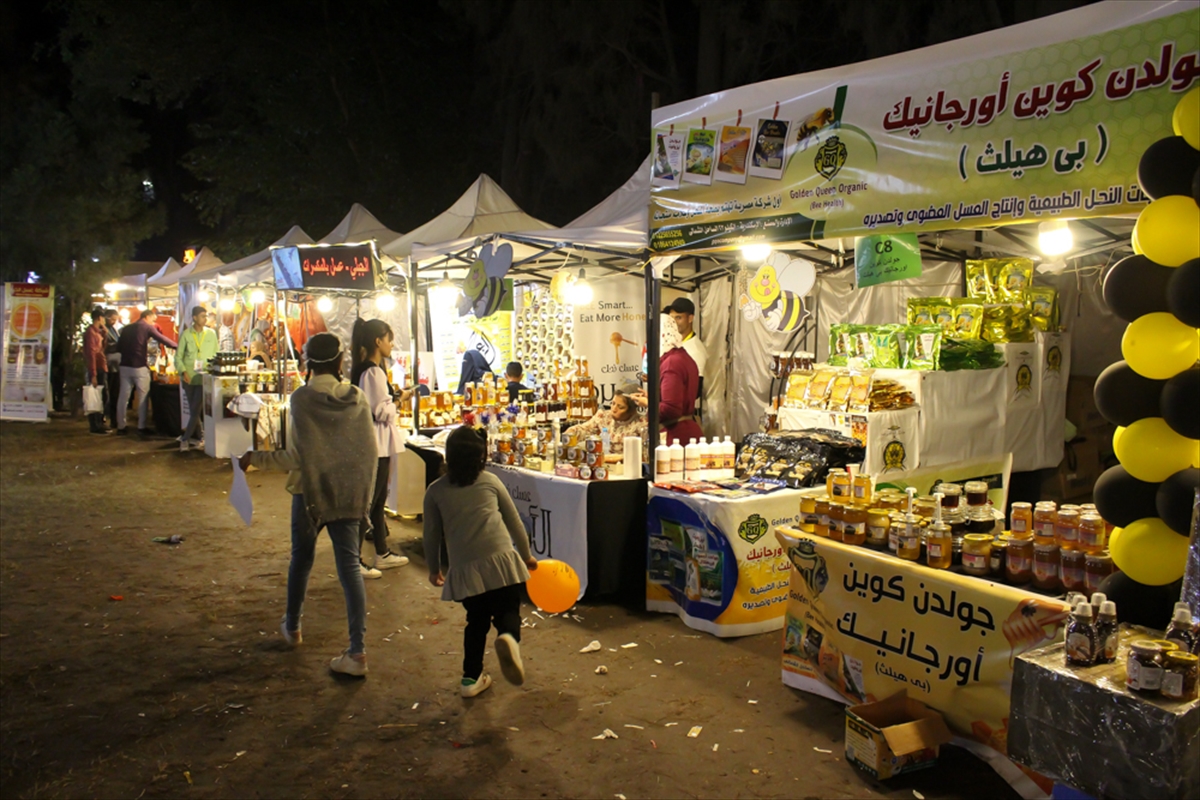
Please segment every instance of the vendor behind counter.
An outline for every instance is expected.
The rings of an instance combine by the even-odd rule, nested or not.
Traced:
[[[607,428],[611,444],[605,461],[618,462],[623,460],[624,437],[635,436],[645,440],[647,436],[647,422],[631,396],[641,391],[636,384],[625,384],[617,390],[608,409],[602,409],[589,420],[567,429],[578,434],[581,439],[590,436],[600,436],[603,429]],[[651,449],[643,447],[643,463]]]

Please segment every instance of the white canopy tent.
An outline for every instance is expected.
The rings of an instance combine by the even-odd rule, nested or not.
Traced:
[[[218,270],[220,282],[224,285],[246,285],[274,281],[274,273],[271,258],[271,247],[304,244],[312,244],[313,240],[300,226],[294,225],[278,240],[271,245],[255,253],[225,265]]]

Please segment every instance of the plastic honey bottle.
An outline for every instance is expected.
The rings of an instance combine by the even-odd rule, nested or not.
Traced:
[[[726,435],[721,445],[722,457],[722,477],[728,479],[735,479],[736,447],[729,435]]]
[[[1174,608],[1173,616],[1164,635],[1164,639],[1176,643],[1181,651],[1190,653],[1195,642],[1195,633],[1190,608],[1184,602],[1177,602]]]
[[[913,511],[913,505],[916,489],[909,486],[906,490],[907,496],[907,509],[898,544],[897,555],[901,559],[913,561],[919,560],[920,554],[920,530],[918,520]]]
[[[1093,619],[1091,603],[1081,602],[1076,607],[1067,626],[1065,643],[1066,663],[1073,666],[1090,666],[1095,663],[1097,651],[1097,631]]]
[[[670,456],[670,466],[669,479],[673,481],[678,481],[683,479],[684,475],[685,453],[683,447],[677,439],[669,448]]]
[[[713,477],[710,466],[711,452],[712,448],[705,437],[700,437],[697,447],[697,456],[698,466],[696,479],[704,481],[709,480]]]
[[[932,568],[939,569],[950,569],[952,556],[952,537],[951,528],[942,521],[942,508],[941,501],[943,496],[940,492],[934,494],[934,522],[928,527],[926,544],[927,560],[927,565]]]
[[[656,483],[663,483],[670,481],[671,459],[670,447],[666,443],[666,433],[660,433],[660,442],[655,449],[655,464],[654,479]]]
[[[699,473],[700,455],[699,446],[695,438],[690,438],[688,443],[684,450],[684,466],[683,470],[685,479],[693,481],[700,479]]]
[[[1118,625],[1115,602],[1104,600],[1101,604],[1096,623],[1096,630],[1097,646],[1095,663],[1113,663],[1116,659],[1119,639],[1118,630]]]

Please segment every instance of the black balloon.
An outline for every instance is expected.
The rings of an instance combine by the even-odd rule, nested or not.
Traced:
[[[1098,410],[1105,419],[1117,426],[1127,426],[1140,419],[1160,416],[1160,397],[1165,381],[1148,379],[1136,372],[1122,359],[1110,365],[1098,376],[1094,385],[1094,400]]]
[[[1171,271],[1174,273],[1169,280],[1166,292],[1168,309],[1178,320],[1191,327],[1200,328],[1200,259],[1192,259]]]
[[[1193,367],[1180,373],[1168,380],[1162,390],[1160,398],[1160,413],[1169,426],[1177,433],[1189,439],[1200,439],[1200,367]]]
[[[1143,191],[1154,200],[1169,195],[1189,195],[1191,188],[1191,177],[1200,164],[1200,151],[1191,147],[1182,136],[1172,136],[1160,140],[1151,145],[1143,154],[1138,166],[1138,182]]]
[[[1182,588],[1182,579],[1162,586],[1150,586],[1136,582],[1120,571],[1109,576],[1100,584],[1099,591],[1116,603],[1118,622],[1140,625],[1156,630],[1165,630],[1173,615],[1174,603],[1179,599]]]
[[[1175,532],[1185,536],[1190,536],[1191,519],[1196,489],[1200,487],[1200,469],[1187,468],[1172,475],[1159,486],[1156,495],[1157,515]]]
[[[1105,277],[1103,285],[1103,299],[1114,314],[1127,322],[1132,322],[1145,314],[1168,311],[1167,289],[1175,270],[1156,263],[1145,256],[1134,254],[1115,263]]]
[[[1110,468],[1100,475],[1093,487],[1093,499],[1098,511],[1105,521],[1116,527],[1123,527],[1139,519],[1157,516],[1156,495],[1159,484],[1140,481],[1128,473],[1123,466],[1118,465]]]

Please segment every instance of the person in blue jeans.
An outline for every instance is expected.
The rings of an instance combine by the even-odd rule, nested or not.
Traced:
[[[365,649],[365,592],[359,562],[359,525],[371,507],[377,463],[374,425],[371,409],[360,389],[341,381],[342,347],[336,335],[322,332],[311,337],[304,348],[307,367],[306,384],[290,397],[290,426],[286,451],[248,452],[239,458],[241,466],[288,471],[287,490],[293,494],[291,519],[292,549],[288,575],[287,608],[279,629],[289,647],[302,643],[301,616],[308,580],[314,561],[316,538],[324,527],[332,542],[338,576],[344,592],[349,630],[349,647],[329,663],[333,672],[362,677],[368,672]]]

